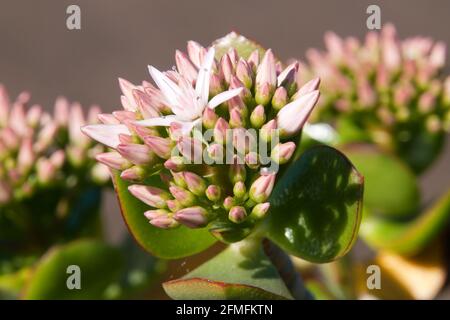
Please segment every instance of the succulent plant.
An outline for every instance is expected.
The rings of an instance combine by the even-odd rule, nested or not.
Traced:
[[[314,122],[332,122],[338,129],[342,142],[357,141],[372,142],[401,157],[416,172],[421,172],[428,167],[440,152],[445,134],[450,128],[450,77],[443,79],[442,74],[445,63],[446,48],[444,42],[436,42],[426,37],[415,37],[399,40],[394,25],[386,24],[379,33],[374,31],[367,34],[363,44],[355,37],[341,38],[333,32],[326,33],[325,38],[326,51],[311,49],[306,52],[307,61],[304,72],[299,79],[300,84],[310,78],[319,76],[323,83],[322,95],[313,118]]]
[[[23,91],[14,101],[10,101],[6,89],[0,84],[0,299],[71,299],[102,298],[111,299],[130,296],[139,292],[161,273],[163,266],[160,261],[140,252],[136,246],[126,242],[120,247],[113,247],[100,240],[99,215],[102,187],[109,186],[110,175],[106,166],[95,161],[94,156],[106,150],[103,146],[95,143],[80,131],[80,127],[88,123],[96,122],[100,111],[99,107],[91,106],[86,117],[79,103],[69,103],[63,96],[56,100],[52,115],[36,104],[29,107],[30,94]],[[83,290],[68,290],[66,284],[68,265],[80,266],[84,278],[92,280],[83,281]],[[85,236],[98,239],[81,239]]]
[[[311,49],[307,52],[307,72],[300,74],[299,84],[319,76],[322,81],[322,94],[312,118],[315,123],[307,128],[308,144],[326,143],[338,148],[347,155],[365,177],[364,217],[361,224],[360,235],[373,251],[375,258],[366,262],[366,266],[374,263],[382,268],[383,280],[383,290],[368,291],[372,295],[384,298],[433,298],[443,285],[445,277],[444,249],[439,237],[447,226],[450,215],[450,191],[445,191],[433,202],[423,203],[419,186],[420,174],[431,165],[434,159],[439,155],[450,125],[450,77],[443,75],[445,63],[445,44],[423,37],[414,37],[399,41],[393,25],[388,24],[379,32],[368,32],[362,45],[355,37],[341,38],[331,32],[325,35],[326,51]],[[361,261],[354,261],[349,254],[344,262],[340,261],[322,268],[328,287],[335,297],[342,299],[355,298],[356,284],[360,279],[349,281],[331,281],[327,278],[348,279],[351,268],[356,275]],[[416,278],[430,279],[426,287]],[[424,268],[423,260],[429,261],[433,268]],[[406,266],[400,272],[397,264]]]
[[[26,92],[22,92],[15,101],[10,101],[6,89],[0,84],[0,191],[0,207],[8,206],[32,197],[43,189],[58,185],[64,188],[72,188],[77,185],[88,184],[104,184],[108,178],[103,166],[94,161],[94,156],[103,150],[102,146],[94,143],[79,131],[79,127],[88,122],[96,121],[100,109],[96,106],[91,107],[86,118],[79,103],[70,104],[64,97],[58,98],[55,103],[54,115],[45,112],[40,105],[34,104],[27,110],[26,106],[29,102],[31,96]],[[88,174],[78,175],[79,171],[87,168]]]
[[[318,99],[319,79],[314,79],[299,88],[296,83],[299,62],[295,62],[284,68],[270,49],[266,50],[236,33],[232,33],[207,48],[193,41],[188,42],[186,54],[178,50],[175,55],[176,67],[163,73],[150,65],[149,72],[156,86],[146,81],[138,85],[119,78],[123,110],[99,115],[100,124],[83,126],[82,132],[109,147],[111,151],[97,155],[97,160],[110,167],[124,218],[132,234],[143,247],[154,255],[165,258],[185,257],[206,249],[219,239],[230,247],[182,279],[164,284],[165,291],[173,298],[231,298],[236,297],[291,298],[296,295],[287,289],[261,245],[263,238],[268,237],[283,249],[313,261],[329,261],[344,255],[351,247],[359,226],[363,179],[345,157],[331,148],[323,147],[300,154],[299,144],[302,130]],[[222,272],[218,266],[225,263],[237,271],[233,274]],[[252,275],[259,267],[266,276],[258,280]],[[218,290],[215,281],[226,282],[226,286]],[[255,265],[252,269],[242,268],[246,261]]]
[[[99,108],[93,105],[86,118],[79,103],[70,104],[65,98],[60,97],[56,101],[53,115],[48,113],[40,106],[35,104],[28,108],[30,93],[22,92],[14,101],[10,101],[6,89],[0,85],[0,244],[3,252],[16,252],[45,250],[56,239],[71,237],[81,232],[81,225],[94,218],[95,214],[90,216],[87,212],[98,212],[100,192],[99,187],[108,183],[109,174],[106,167],[96,162],[94,156],[104,150],[103,146],[94,143],[80,132],[79,127],[89,121],[96,121]]]
[[[236,50],[232,49],[215,62],[215,47],[208,50],[191,40],[188,44],[188,56],[180,51],[176,52],[177,71],[173,70],[163,73],[150,65],[149,71],[158,88],[147,82],[137,86],[123,79],[119,79],[124,110],[98,117],[105,124],[84,126],[84,133],[116,150],[96,155],[99,161],[121,172],[121,178],[134,182],[128,189],[137,198],[155,209],[143,212],[153,226],[160,228],[175,228],[182,224],[190,228],[198,228],[213,225],[211,232],[221,240],[234,242],[243,238],[264,218],[270,207],[269,199],[275,183],[278,167],[283,168],[291,159],[297,146],[291,139],[298,135],[319,97],[318,80],[314,80],[298,89],[295,82],[299,63],[294,63],[281,71],[271,50],[267,50],[260,61],[260,52],[256,49],[247,60],[239,56]],[[145,179],[157,172],[166,185],[163,189],[145,185]],[[278,132],[282,141],[270,141]],[[258,153],[262,148],[262,143],[268,150],[267,154]],[[273,160],[277,168],[271,168]],[[254,135],[249,134],[249,129],[253,130]],[[209,134],[209,141],[203,140]]]

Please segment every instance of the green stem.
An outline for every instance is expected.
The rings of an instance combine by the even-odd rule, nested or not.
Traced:
[[[263,244],[265,253],[274,265],[278,271],[280,275],[288,289],[291,293],[294,298],[298,300],[313,300],[314,298],[310,292],[306,288],[300,274],[296,271],[291,259],[285,252],[273,243],[267,239],[264,239]]]

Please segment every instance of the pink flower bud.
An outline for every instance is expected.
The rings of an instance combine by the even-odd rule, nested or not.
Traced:
[[[169,189],[174,198],[180,202],[180,204],[186,207],[188,206],[192,206],[195,202],[195,196],[190,192],[180,187],[176,186],[170,186]]]
[[[287,90],[283,87],[279,87],[275,92],[273,97],[272,100],[272,106],[275,110],[279,110],[287,104],[288,98]]]
[[[245,181],[246,177],[246,173],[245,164],[240,163],[240,162],[237,156],[235,156],[233,160],[233,164],[230,165],[230,169],[229,174],[230,179],[233,184],[239,181]]]
[[[244,84],[247,89],[251,89],[253,84],[253,80],[252,79],[253,75],[253,71],[251,66],[242,58],[239,59],[236,69],[236,75],[239,80]]]
[[[202,64],[207,52],[205,48],[196,42],[194,41],[189,41],[187,45],[187,49],[189,57],[193,64],[198,68],[200,68]]]
[[[277,127],[277,121],[274,119],[271,120],[265,124],[264,124],[260,130],[260,135],[261,139],[267,142],[270,142],[273,136],[277,134],[278,134]]]
[[[169,159],[171,154],[172,148],[174,145],[170,138],[164,138],[156,136],[148,136],[144,138],[144,140],[145,144],[155,153],[161,158],[164,159]]]
[[[29,110],[26,117],[28,126],[35,128],[39,123],[40,120],[43,113],[42,107],[39,105],[33,105]]]
[[[179,226],[179,224],[175,219],[168,216],[160,216],[150,220],[150,224],[158,228],[165,229],[171,229]]]
[[[220,200],[221,198],[221,189],[219,186],[215,185],[211,185],[209,186],[208,186],[205,192],[207,198],[211,201],[216,202]]]
[[[166,216],[167,216],[169,212],[167,210],[163,209],[157,209],[155,210],[149,210],[145,212],[144,211],[144,215],[147,219],[151,220],[159,217]]]
[[[123,170],[128,168],[133,164],[126,159],[122,157],[119,153],[115,152],[108,152],[104,153],[101,153],[95,156],[96,160],[106,165],[111,168],[118,170]]]
[[[239,181],[237,182],[236,182],[233,188],[233,195],[234,193],[235,197],[243,199],[246,195],[246,187],[244,182],[240,181]]]
[[[178,142],[177,145],[178,149],[188,162],[189,163],[201,164],[202,162],[203,157],[202,142],[198,140],[192,138],[186,137],[181,137]]]
[[[176,172],[184,170],[185,166],[186,167],[184,158],[183,157],[175,156],[171,157],[171,158],[164,162],[164,167],[168,169]]]
[[[218,119],[218,117],[214,111],[210,108],[206,107],[203,113],[203,126],[207,129],[213,129]]]
[[[182,52],[178,50],[177,49],[175,56],[176,63],[177,67],[179,73],[184,77],[192,84],[194,84],[197,78],[198,73],[194,66],[190,62],[188,57]]]
[[[288,104],[279,111],[277,115],[277,125],[280,130],[281,137],[290,137],[295,135],[301,130],[303,126],[306,122],[309,116],[317,102],[319,97],[319,91],[316,90],[300,97],[292,102]]]
[[[229,123],[232,128],[240,128],[245,126],[245,119],[242,114],[240,110],[241,109],[234,107],[230,112],[230,119]]]
[[[295,100],[301,96],[311,92],[318,89],[318,88],[320,84],[320,78],[314,78],[303,85],[296,93],[292,98],[292,100]]]
[[[174,218],[179,222],[190,228],[199,228],[204,227],[209,223],[207,211],[201,207],[197,206],[183,209],[175,213]]]
[[[143,167],[139,166],[133,166],[121,172],[120,177],[125,180],[132,181],[141,181],[145,179],[147,175],[146,171]]]
[[[127,188],[131,194],[143,202],[150,206],[157,208],[162,209],[166,208],[166,200],[170,199],[170,194],[163,190],[155,187],[140,185],[132,185]]]
[[[186,171],[182,173],[184,180],[186,183],[187,187],[194,195],[201,196],[204,194],[206,188],[206,184],[203,178],[194,173]]]
[[[141,165],[149,165],[154,163],[155,157],[154,153],[150,150],[148,146],[139,144],[119,144],[117,147],[117,151],[125,158],[134,164]]]
[[[119,85],[121,90],[123,94],[126,98],[128,103],[124,105],[123,105],[126,110],[132,111],[136,111],[136,105],[132,102],[134,102],[133,94],[132,91],[138,88],[136,86],[127,80],[123,79],[124,78],[119,78]]]
[[[259,203],[265,202],[269,197],[272,191],[275,181],[275,174],[268,174],[266,175],[262,175],[254,181],[250,188],[249,194],[251,199],[256,202]]]
[[[247,215],[247,213],[244,207],[240,206],[235,206],[230,209],[228,217],[230,221],[234,222],[235,223],[241,223],[246,219]]]
[[[214,138],[215,142],[221,144],[225,144],[227,140],[227,130],[229,129],[229,125],[227,121],[225,119],[221,118],[219,118],[216,123],[215,127],[214,128]]]
[[[265,84],[268,84],[271,91],[277,84],[277,77],[276,72],[275,59],[271,49],[268,49],[265,53],[261,63],[258,68],[256,78],[256,88],[260,87]]]
[[[257,220],[259,220],[265,217],[267,214],[270,207],[270,203],[268,202],[264,202],[266,203],[260,203],[253,207],[251,214],[251,217]]]
[[[248,64],[251,66],[254,71],[256,71],[258,66],[259,66],[259,50],[257,49],[252,52],[247,60]]]
[[[253,128],[259,129],[265,123],[266,119],[265,111],[264,106],[260,105],[259,105],[255,107],[250,116],[250,122]]]
[[[134,90],[132,91],[134,99],[141,114],[143,118],[150,118],[159,117],[160,113],[157,108],[153,107],[152,101],[150,96],[149,96],[144,92],[140,90]],[[134,116],[133,119],[129,119],[134,121],[135,117]]]
[[[33,164],[35,160],[35,155],[33,151],[33,147],[32,140],[31,138],[27,138],[23,140],[21,145],[19,149],[18,160],[18,166],[22,172],[27,171]]]
[[[233,67],[233,65],[230,58],[228,54],[224,54],[221,59],[220,63],[221,69],[224,79],[227,84],[230,84],[231,78],[234,72]]]
[[[271,155],[271,159],[277,163],[280,164],[284,164],[288,162],[292,156],[296,148],[296,146],[294,142],[288,142],[284,143],[280,143],[275,146],[272,150]]]

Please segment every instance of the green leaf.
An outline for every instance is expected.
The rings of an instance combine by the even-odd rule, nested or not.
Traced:
[[[255,245],[247,245],[251,242],[247,238],[246,240],[233,244],[228,247],[222,252],[193,271],[180,279],[167,282],[162,285],[169,296],[174,299],[209,299],[213,300],[230,299],[293,299],[285,285],[278,272],[264,253],[261,245],[259,242]]]
[[[369,145],[344,146],[343,151],[365,177],[365,190],[364,205],[374,213],[391,217],[404,217],[417,215],[420,203],[420,194],[416,179],[414,175],[402,161],[391,155],[384,153]]]
[[[341,144],[371,142],[371,138],[368,130],[364,129],[364,126],[359,126],[355,123],[355,119],[354,119],[341,115],[336,119],[336,130],[339,134],[339,143]]]
[[[206,228],[200,229],[192,229],[182,226],[175,229],[165,230],[152,226],[144,215],[144,212],[152,208],[147,205],[133,196],[128,190],[129,183],[121,179],[117,171],[112,171],[113,181],[123,217],[131,233],[141,247],[156,257],[168,259],[174,259],[189,256],[202,251],[214,244],[216,240]],[[161,182],[154,178],[145,183],[158,186]]]
[[[30,267],[25,267],[13,272],[4,274],[0,274],[0,300],[12,299],[16,299],[19,295],[21,290],[30,277],[32,271]]]
[[[437,236],[438,236],[447,225],[450,217],[450,190],[445,194],[430,208],[422,214],[407,222],[391,220],[373,215],[365,215],[363,223],[361,227],[361,235],[367,243],[376,248],[383,249],[387,249],[405,255],[413,255],[419,252]]]
[[[216,50],[216,58],[219,59],[226,53],[227,53],[230,48],[235,48],[239,55],[245,59],[247,59],[254,50],[258,50],[261,56],[264,54],[265,50],[262,46],[253,41],[248,39],[241,35],[234,32],[232,32],[221,38],[214,41],[213,44]]]
[[[108,285],[116,279],[119,274],[122,267],[122,257],[119,250],[111,247],[101,242],[93,240],[78,240],[62,246],[57,246],[47,252],[37,264],[23,295],[23,299],[99,299],[103,298],[103,294]],[[67,272],[67,268],[72,265],[79,266],[80,270],[81,290],[74,289],[70,290],[67,286],[67,281],[71,274]]]
[[[271,208],[268,218],[269,238],[291,254],[310,261],[322,263],[330,261],[340,257],[347,253],[356,239],[361,218],[361,205],[363,193],[363,178],[344,155],[331,147],[319,146],[307,151],[289,167],[275,187],[270,200]]]

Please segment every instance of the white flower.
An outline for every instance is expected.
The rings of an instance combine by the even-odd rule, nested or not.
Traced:
[[[191,84],[189,80],[182,78],[176,83],[164,74],[152,66],[148,66],[150,74],[162,93],[168,103],[173,115],[158,117],[137,121],[136,124],[143,126],[169,126],[174,122],[182,124],[182,134],[188,134],[196,124],[201,123],[202,114],[206,107],[213,109],[222,103],[240,94],[242,88],[225,91],[215,96],[209,101],[209,84],[214,58],[215,52],[214,48],[210,48],[199,71],[194,88]]]

